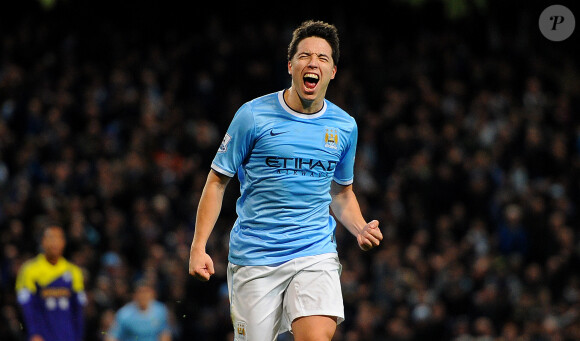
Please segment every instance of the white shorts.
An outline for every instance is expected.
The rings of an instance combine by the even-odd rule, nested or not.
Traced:
[[[318,255],[298,258],[276,266],[242,266],[228,263],[227,277],[231,316],[234,329],[234,341],[270,341],[275,340],[278,334],[291,330],[291,324],[297,317],[318,315],[335,316],[338,324],[344,320],[344,310],[340,280],[341,266],[336,253]]]

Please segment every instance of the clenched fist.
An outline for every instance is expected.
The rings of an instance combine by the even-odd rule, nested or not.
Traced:
[[[362,250],[367,251],[379,245],[383,238],[382,233],[378,227],[379,223],[377,220],[373,220],[364,226],[364,228],[357,234],[357,239],[359,246]]]

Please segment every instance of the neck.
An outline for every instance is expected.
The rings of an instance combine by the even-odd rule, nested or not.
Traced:
[[[298,112],[306,114],[312,114],[317,112],[321,110],[323,106],[323,98],[317,98],[313,100],[308,100],[301,97],[293,87],[290,87],[284,94],[284,98],[288,106],[292,109]]]
[[[54,265],[58,262],[59,258],[58,256],[46,255],[45,253],[45,257],[48,262],[53,265]]]

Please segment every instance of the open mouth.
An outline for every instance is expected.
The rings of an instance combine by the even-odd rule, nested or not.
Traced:
[[[316,86],[319,80],[319,76],[317,74],[311,73],[306,73],[303,78],[304,83],[306,88],[310,90],[313,90]]]

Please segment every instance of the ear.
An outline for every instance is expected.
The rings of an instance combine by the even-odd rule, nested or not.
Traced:
[[[291,61],[288,61],[288,74],[291,74],[292,72],[292,66]]]
[[[337,67],[335,64],[333,67],[332,74],[330,79],[334,79],[337,72]]]

